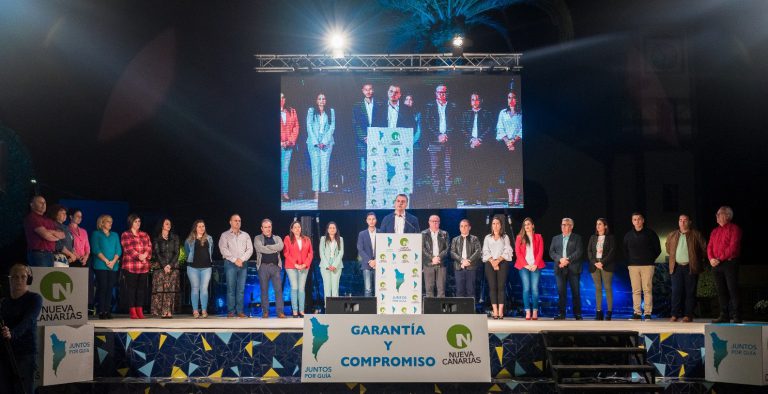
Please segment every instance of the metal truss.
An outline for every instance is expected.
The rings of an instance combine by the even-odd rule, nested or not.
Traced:
[[[427,71],[517,71],[521,69],[520,60],[522,54],[518,53],[485,54],[473,53],[466,53],[461,56],[454,56],[448,52],[444,54],[384,54],[362,55],[346,55],[342,57],[336,57],[329,55],[279,55],[275,54],[267,55],[255,55],[258,65],[254,68],[258,72],[329,71],[386,71],[390,72]]]

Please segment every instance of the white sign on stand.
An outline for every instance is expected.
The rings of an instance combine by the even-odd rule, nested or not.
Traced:
[[[43,299],[42,307],[37,326],[72,325],[81,325],[87,323],[88,276],[88,268],[54,268],[32,267],[33,281],[28,290],[40,294]]]
[[[45,386],[93,380],[94,342],[94,329],[93,325],[88,324],[77,327],[65,326],[47,326],[38,328],[39,333],[42,337],[39,341],[40,347],[38,354],[42,360],[38,359],[40,383]]]
[[[755,385],[768,385],[768,325],[760,324],[707,324],[705,328],[705,375],[706,381]]]
[[[402,194],[411,195],[414,189],[413,172],[413,128],[395,128],[369,127],[367,137],[366,188],[366,209],[382,209],[391,208],[397,195]]]
[[[406,234],[376,233],[376,263],[375,287],[377,302],[377,314],[421,314],[422,304],[422,234]]]
[[[488,336],[487,317],[482,315],[418,315],[309,315],[304,319],[301,382],[490,382],[490,358]]]

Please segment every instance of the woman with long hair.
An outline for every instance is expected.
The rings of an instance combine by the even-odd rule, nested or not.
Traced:
[[[326,95],[322,92],[317,95],[316,104],[308,109],[307,118],[307,143],[310,159],[312,182],[312,189],[314,193],[314,199],[317,200],[319,196],[319,192],[327,192],[329,183],[329,168],[330,158],[334,143],[335,119],[335,110],[326,106]]]
[[[310,238],[302,234],[302,229],[300,221],[293,221],[290,226],[290,233],[284,238],[284,251],[286,272],[291,286],[291,297],[292,313],[294,318],[303,317],[305,304],[305,289],[306,281],[313,256],[312,242]]]
[[[590,271],[595,287],[596,320],[611,320],[612,316],[613,297],[612,286],[612,281],[614,266],[614,258],[616,246],[613,235],[609,234],[609,227],[605,218],[598,218],[596,222],[596,232],[590,238],[587,250]],[[603,287],[605,288],[607,309],[604,314],[602,308],[602,291]]]
[[[180,287],[178,266],[180,250],[180,244],[179,237],[173,232],[171,219],[165,217],[159,223],[155,234],[152,260],[151,264],[152,270],[152,287],[151,310],[152,314],[164,318],[171,318],[175,307]]]
[[[509,262],[512,261],[514,253],[511,246],[510,241],[505,229],[505,216],[498,214],[493,217],[491,224],[491,233],[485,236],[483,244],[482,261],[485,262],[485,273],[489,286],[489,291],[493,312],[492,317],[495,319],[503,319],[504,315],[505,290],[509,267]]]
[[[90,239],[91,251],[91,264],[94,270],[97,284],[96,291],[96,301],[98,304],[98,311],[99,319],[111,319],[113,289],[117,280],[119,269],[119,260],[122,253],[120,238],[116,233],[111,231],[113,220],[111,216],[107,215],[101,215],[97,218],[96,225],[96,229],[92,234]]]
[[[90,256],[91,251],[87,231],[80,226],[83,218],[83,214],[81,210],[77,208],[71,208],[68,212],[70,223],[67,229],[73,238],[73,252],[76,258],[71,264],[76,267],[81,266],[86,266]]]
[[[514,267],[518,269],[522,284],[523,290],[523,301],[526,320],[538,320],[539,293],[539,282],[541,271],[545,266],[543,259],[544,246],[542,236],[535,232],[535,225],[530,217],[526,217],[523,221],[523,225],[516,239],[515,246],[516,262]]]
[[[207,307],[209,298],[208,289],[212,271],[213,237],[207,234],[205,223],[203,220],[198,219],[193,224],[190,232],[184,243],[185,249],[187,256],[187,273],[190,283],[190,292],[193,317],[196,318],[200,317],[204,318],[208,317]]]
[[[327,224],[325,235],[321,237],[319,246],[321,275],[323,280],[324,295],[324,299],[328,297],[335,297],[339,296],[339,284],[343,266],[344,239],[339,235],[337,225],[332,221]]]
[[[122,233],[120,238],[123,251],[122,267],[124,271],[126,304],[129,308],[129,314],[131,319],[144,319],[143,308],[146,296],[146,283],[148,274],[150,267],[150,260],[153,250],[149,235],[145,232],[140,230],[141,224],[141,220],[139,216],[135,214],[130,214],[127,220],[128,230]]]

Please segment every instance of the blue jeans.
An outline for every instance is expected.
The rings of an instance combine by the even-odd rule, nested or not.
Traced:
[[[227,307],[229,313],[244,313],[244,293],[247,276],[247,263],[244,261],[242,267],[238,267],[232,262],[227,260],[224,265],[227,285]]]
[[[696,304],[696,292],[698,280],[698,274],[690,274],[690,265],[684,265],[676,264],[673,272],[671,276],[671,286],[672,290],[671,301],[671,316],[678,317],[686,316],[692,319],[694,316],[694,311]]]
[[[374,297],[374,288],[373,288],[375,277],[375,270],[371,269],[372,270],[362,270],[363,277],[364,281],[364,296],[369,297]]]
[[[212,268],[195,268],[187,266],[187,273],[190,283],[191,299],[191,303],[193,311],[206,311],[209,297],[208,290],[210,280],[212,272]],[[197,308],[200,303],[201,308]]]
[[[281,194],[287,194],[289,189],[289,171],[293,148],[281,148]]]
[[[304,313],[305,301],[305,286],[309,270],[307,269],[302,270],[292,269],[285,269],[288,276],[291,288],[291,304],[293,313]]]
[[[37,251],[28,251],[27,255],[28,265],[31,267],[53,267],[53,252]]]
[[[537,270],[532,272],[524,268],[519,270],[519,273],[523,288],[523,301],[525,310],[538,310],[539,298],[539,281],[541,274],[541,270],[537,268]]]

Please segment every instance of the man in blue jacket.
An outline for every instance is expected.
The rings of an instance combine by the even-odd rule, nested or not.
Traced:
[[[408,204],[408,197],[404,194],[397,194],[394,205],[396,210],[383,218],[380,230],[383,233],[395,233],[399,234],[410,233],[420,233],[420,229],[418,219],[413,215],[406,212],[405,210]]]
[[[377,219],[375,213],[369,212],[366,217],[367,229],[363,230],[358,234],[357,243],[357,248],[360,259],[361,269],[364,281],[364,296],[369,297],[374,296],[373,286],[375,273],[376,262],[375,251],[377,227],[376,229]]]

